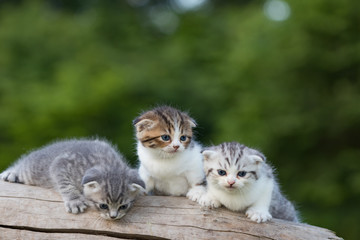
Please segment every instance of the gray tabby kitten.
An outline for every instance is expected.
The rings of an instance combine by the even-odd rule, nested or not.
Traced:
[[[124,161],[124,157],[113,147],[108,142],[100,140],[68,140],[54,143],[23,156],[10,167],[1,174],[0,178],[5,181],[21,183],[55,189],[61,194],[64,201],[66,210],[70,213],[77,213],[84,212],[88,206],[94,206],[100,211],[100,215],[106,219],[119,219],[124,216],[139,193],[144,191],[145,184],[140,178],[136,170],[129,168]]]
[[[258,151],[247,147],[236,142],[230,142],[207,148],[202,152],[204,159],[204,168],[207,180],[207,188],[205,193],[197,200],[201,205],[209,207],[219,207],[223,205],[229,209],[235,211],[245,211],[247,217],[256,222],[265,222],[273,217],[290,221],[298,222],[298,218],[293,204],[284,197],[281,193],[273,172],[273,168],[267,163],[264,155]]]

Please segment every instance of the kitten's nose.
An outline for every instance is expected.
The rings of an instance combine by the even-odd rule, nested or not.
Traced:
[[[180,146],[178,145],[173,145],[173,147],[176,151]]]
[[[227,180],[227,182],[230,186],[231,187],[234,183],[235,185],[235,180]]]
[[[111,219],[116,219],[116,218],[118,214],[116,211],[110,211],[109,215]]]

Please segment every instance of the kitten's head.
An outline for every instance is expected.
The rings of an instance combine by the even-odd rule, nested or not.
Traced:
[[[132,205],[137,196],[145,193],[145,184],[140,178],[135,170],[127,168],[126,169],[110,168],[106,169],[102,167],[94,167],[88,170],[87,170],[82,180],[83,190],[84,196],[95,205],[95,206],[100,212],[100,216],[106,219],[112,220],[116,220],[121,218],[125,215]]]
[[[236,142],[229,143],[223,143],[217,146],[210,147],[202,151],[204,159],[204,168],[207,178],[208,184],[225,191],[230,192],[236,192],[244,187],[248,186],[255,182],[258,179],[260,171],[259,170],[261,166],[265,161],[264,155],[258,151],[247,147]]]
[[[184,151],[189,145],[193,137],[193,133],[192,129],[196,126],[196,122],[185,113],[171,107],[163,106],[164,107],[159,107],[144,113],[133,121],[133,123],[136,129],[136,136],[143,146],[147,148],[153,149],[159,152],[159,154],[165,157],[170,157],[174,154]]]

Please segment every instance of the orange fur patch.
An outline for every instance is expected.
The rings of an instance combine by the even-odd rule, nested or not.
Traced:
[[[169,107],[162,107],[146,112],[142,115],[134,120],[134,124],[136,128],[136,136],[139,141],[146,147],[153,148],[162,148],[170,144],[173,140],[175,131],[174,127],[177,126],[181,132],[181,136],[187,136],[186,141],[181,142],[185,148],[190,144],[193,133],[191,128],[195,126],[195,121],[189,117],[186,113],[180,112],[179,110]],[[160,137],[163,135],[169,135],[172,139],[169,141],[165,141]]]

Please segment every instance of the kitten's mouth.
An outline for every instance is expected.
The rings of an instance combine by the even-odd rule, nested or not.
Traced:
[[[123,217],[124,217],[125,214],[116,216],[117,217],[110,217],[109,215],[101,214],[101,217],[107,220],[113,221],[121,219]]]
[[[165,153],[174,154],[180,152],[176,149],[176,150],[165,151],[167,152]]]

